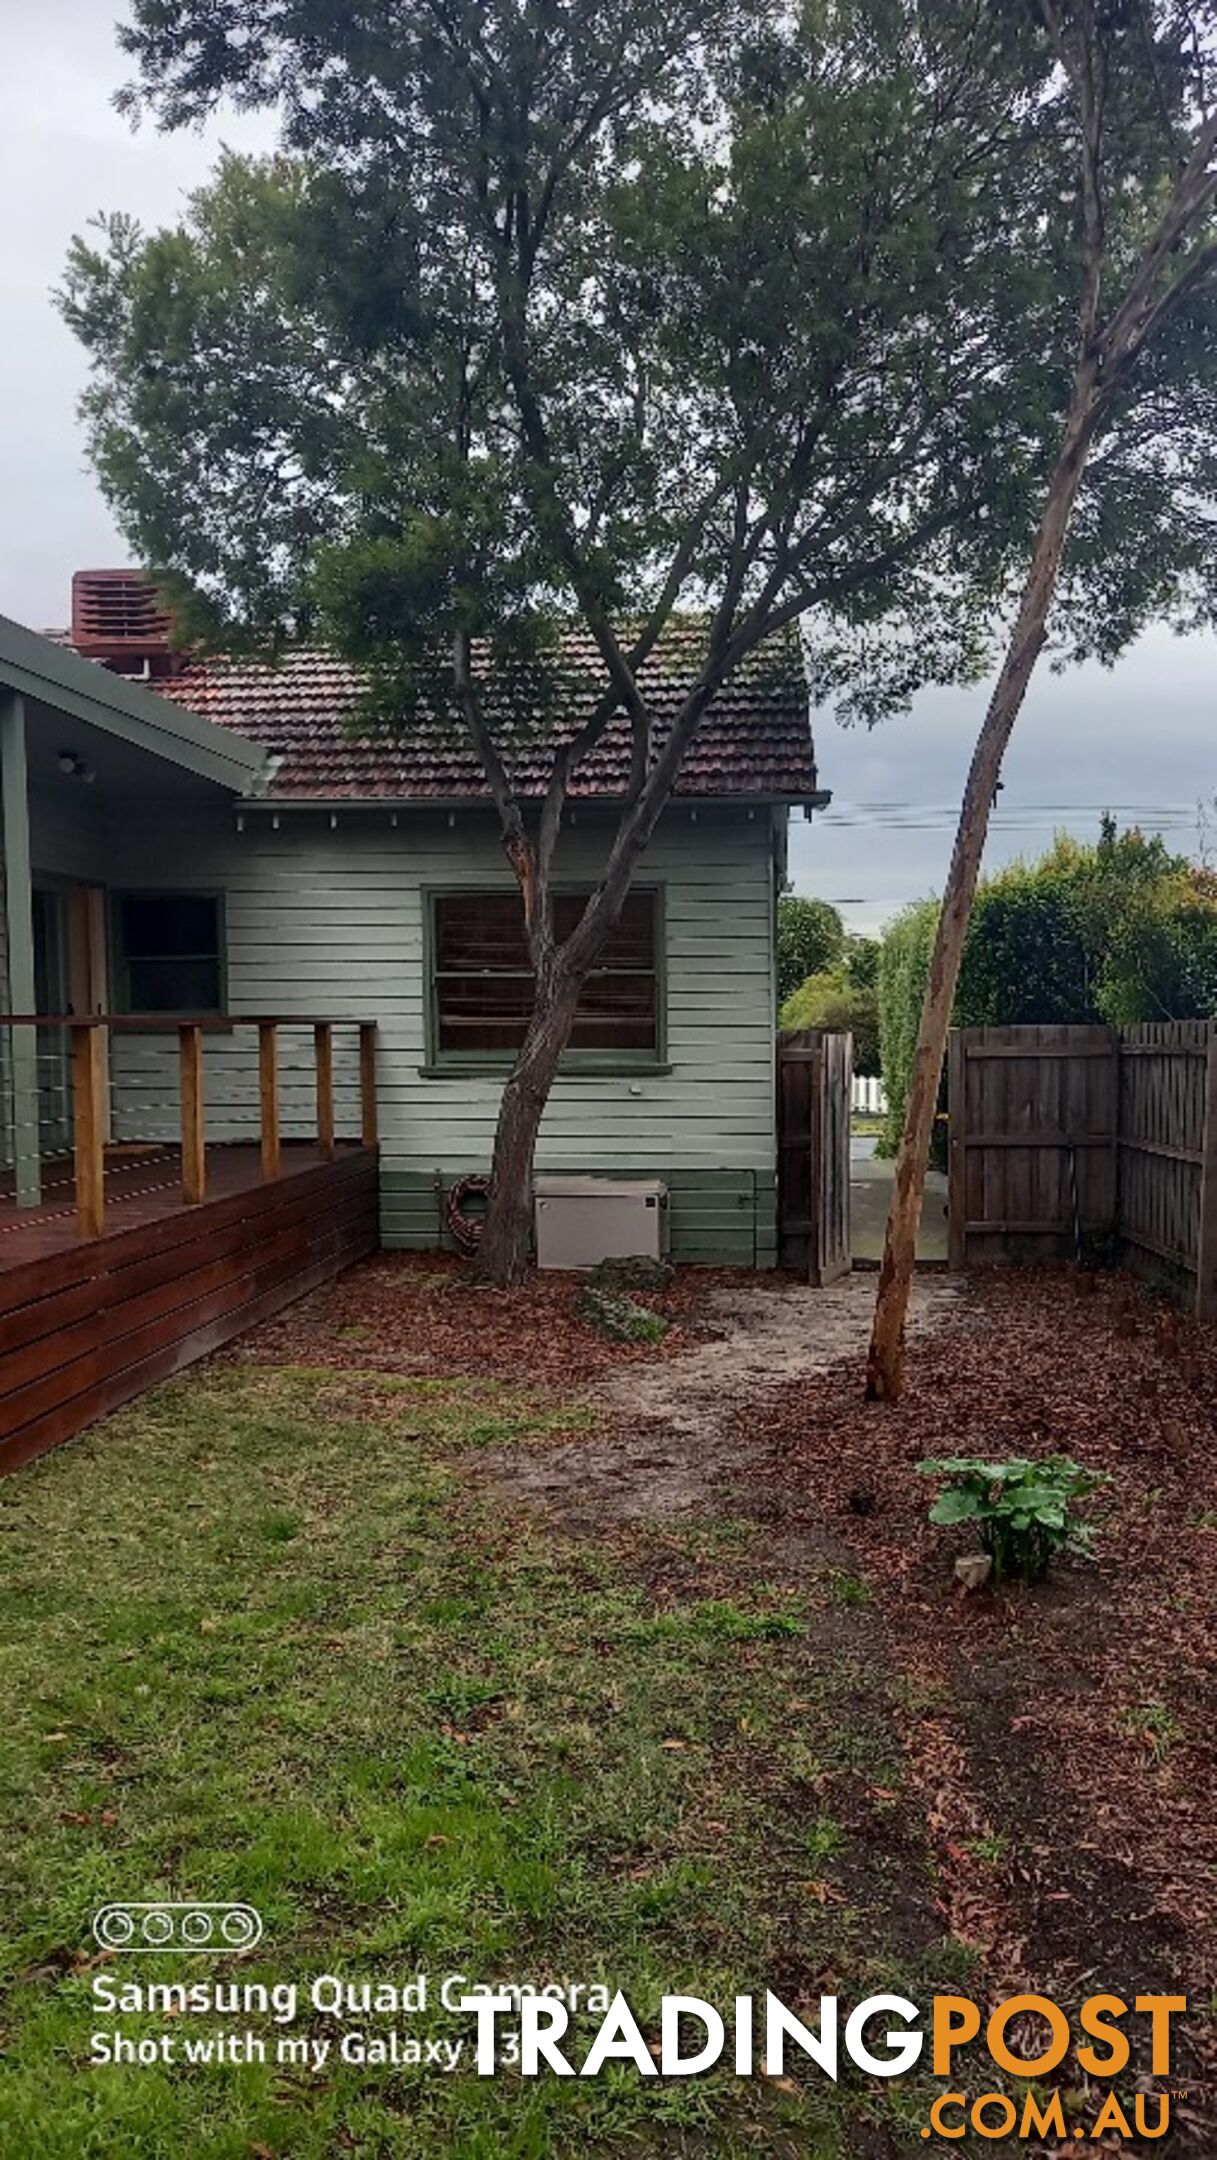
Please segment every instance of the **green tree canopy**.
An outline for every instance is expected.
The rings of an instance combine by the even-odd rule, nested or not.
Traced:
[[[841,916],[830,903],[801,895],[781,894],[777,908],[777,990],[779,1007],[783,1006],[807,977],[833,967],[842,959],[845,947],[845,932]]]
[[[986,880],[977,894],[954,1009],[959,1025],[1001,1025],[1193,1016],[1167,1007],[1179,1003],[1179,991],[1163,980],[1153,988],[1150,949],[1146,948],[1142,973],[1144,999],[1162,998],[1156,1014],[1127,1010],[1134,997],[1128,982],[1118,999],[1113,987],[1113,954],[1134,920],[1174,913],[1191,877],[1187,859],[1170,851],[1159,835],[1146,835],[1134,828],[1121,833],[1106,817],[1097,844],[1087,844],[1062,836],[1034,863],[1016,862]]]
[[[1217,1018],[1217,877],[1210,871],[1190,867],[1166,872],[1157,880],[1129,890],[1124,904],[1113,917],[1105,951],[1099,1000],[1104,1017],[1113,1024],[1166,1019]]]
[[[919,1018],[938,917],[938,901],[929,899],[909,904],[883,931],[877,988],[881,1068],[887,1104],[879,1151],[894,1155],[900,1144],[916,1045]]]
[[[873,989],[877,987],[881,948],[879,939],[851,934],[846,940],[845,953],[845,964],[851,980],[857,987]]]

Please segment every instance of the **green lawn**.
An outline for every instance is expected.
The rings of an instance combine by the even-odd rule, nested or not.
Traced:
[[[0,1488],[0,1778],[4,1844],[0,2019],[0,2137],[5,2160],[308,2159],[323,2155],[547,2156],[585,2151],[824,2156],[917,2150],[918,2097],[871,2084],[847,2101],[819,2081],[789,2092],[759,2078],[641,2082],[629,2068],[586,2081],[338,2066],[317,2078],[279,2067],[95,2068],[88,2063],[91,2032],[114,2024],[92,2005],[89,1916],[108,1898],[249,1899],[264,1915],[266,1939],[252,1958],[108,1959],[127,1978],[305,1978],[318,1970],[404,1981],[416,1972],[619,1985],[645,2025],[662,1992],[692,1992],[726,2004],[736,1991],[928,1987],[963,1978],[945,1948],[882,1916],[905,1895],[928,1907],[926,1853],[901,1819],[901,1768],[868,1635],[875,1617],[829,1572],[803,1596],[766,1591],[747,1527],[731,1522],[577,1543],[556,1538],[479,1476],[479,1449],[551,1444],[571,1415],[492,1385],[246,1367],[215,1369],[166,1388]],[[461,2028],[435,2011],[411,2029],[450,2035]],[[898,2131],[898,2147],[861,2124],[865,2110]],[[123,2019],[129,2034],[164,2030],[163,2019]]]
[[[850,1131],[853,1138],[879,1138],[885,1130],[886,1120],[882,1115],[853,1110],[851,1117]]]

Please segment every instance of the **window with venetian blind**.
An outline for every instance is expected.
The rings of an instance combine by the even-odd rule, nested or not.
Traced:
[[[518,892],[470,892],[432,894],[432,1005],[435,1054],[442,1059],[509,1056],[521,1046],[534,996]],[[569,1046],[570,1053],[584,1053],[600,1061],[654,1062],[661,1054],[658,892],[645,889],[632,892],[597,964],[584,987]],[[567,892],[552,897],[555,934],[559,941],[569,935],[582,913],[587,893]]]

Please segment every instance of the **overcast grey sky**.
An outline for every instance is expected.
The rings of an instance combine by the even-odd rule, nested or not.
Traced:
[[[124,73],[106,0],[0,0],[4,63],[0,86],[0,196],[7,210],[0,254],[0,611],[39,627],[64,622],[72,569],[120,563],[126,556],[85,462],[75,410],[83,373],[76,347],[50,304],[71,237],[98,210],[126,209],[152,225],[173,219],[186,192],[205,178],[220,141],[252,150],[271,140],[266,121],[230,115],[201,137],[131,133],[109,102]],[[1105,805],[1164,829],[1183,850],[1195,844],[1197,800],[1217,790],[1217,641],[1177,641],[1161,631],[1145,637],[1112,674],[1096,669],[1037,677],[1012,744],[988,865],[1042,850],[1059,827],[1090,836]],[[871,930],[907,900],[940,887],[950,847],[951,824],[984,698],[979,692],[927,695],[909,717],[872,732],[840,729],[826,713],[817,717],[817,749],[822,781],[835,795],[831,811],[792,832],[791,869],[797,887],[838,901],[851,927]]]

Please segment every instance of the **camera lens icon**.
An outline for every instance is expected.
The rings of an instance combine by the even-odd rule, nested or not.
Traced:
[[[130,1912],[120,1906],[105,1909],[96,1916],[94,1923],[94,1935],[101,1947],[116,1950],[124,1950],[130,1948],[135,1931],[135,1921]]]
[[[128,1953],[209,1951],[233,1953],[253,1948],[262,1937],[262,1921],[255,1908],[240,1902],[217,1902],[150,1900],[114,1902],[101,1908],[93,1918],[93,1938],[104,1951]]]

